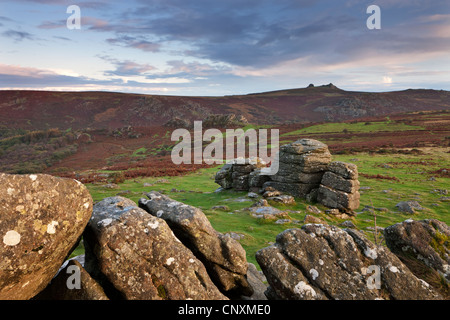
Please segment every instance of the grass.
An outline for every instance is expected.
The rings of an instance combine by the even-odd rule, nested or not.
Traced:
[[[440,169],[450,167],[450,155],[442,148],[436,148],[423,155],[406,155],[402,154],[380,155],[361,153],[354,155],[335,155],[333,159],[357,164],[360,172],[361,194],[361,205],[353,222],[369,239],[374,240],[374,235],[370,229],[374,224],[373,212],[364,209],[367,205],[383,209],[377,212],[377,227],[385,227],[410,218],[417,220],[434,218],[450,224],[450,209],[448,203],[441,200],[444,195],[439,192],[448,188],[449,178],[432,173]],[[273,243],[277,234],[286,229],[301,227],[308,203],[302,199],[297,199],[296,205],[289,206],[273,205],[280,209],[289,210],[289,217],[298,223],[280,224],[252,217],[245,209],[251,205],[253,201],[246,197],[247,193],[229,190],[220,192],[213,192],[219,187],[214,181],[214,176],[219,167],[202,169],[186,176],[129,179],[119,185],[120,189],[112,190],[97,184],[87,184],[95,202],[118,193],[136,202],[149,191],[159,191],[176,200],[201,208],[216,230],[223,233],[232,232],[244,235],[240,242],[246,251],[248,261],[257,264],[254,258],[256,251]],[[395,206],[399,201],[417,200],[425,209],[412,215],[398,212]],[[343,220],[321,213],[318,217],[330,224],[339,225]],[[212,210],[212,206],[226,205],[230,211]],[[323,212],[326,208],[320,205],[316,205]],[[394,176],[397,180],[385,179]],[[153,185],[145,188],[144,183]]]
[[[354,133],[362,133],[385,132],[392,132],[414,130],[424,130],[424,128],[420,126],[406,125],[408,124],[392,122],[388,120],[389,121],[383,122],[368,122],[340,123],[329,123],[316,125],[298,130],[286,133],[280,136],[288,136],[306,134],[335,133],[345,132]]]
[[[145,147],[141,147],[143,148],[140,148],[136,150],[132,153],[132,157],[145,157],[145,152],[146,154],[147,150]]]
[[[411,215],[399,213],[395,206],[399,201],[418,201],[425,209],[414,214],[413,218],[417,220],[429,218],[435,218],[450,224],[450,207],[447,203],[440,200],[443,196],[439,190],[447,190],[450,178],[437,176],[434,172],[444,168],[449,168],[450,160],[450,155],[442,151],[435,150],[431,153],[419,156],[414,155],[372,155],[368,154],[350,155],[335,157],[342,161],[353,162],[358,165],[360,176],[359,180],[362,187],[371,187],[367,190],[362,190],[361,207],[368,206],[373,202],[373,206],[388,209],[388,214],[382,215],[378,214],[377,221],[381,220],[385,224],[393,223],[407,219]],[[393,177],[399,180],[377,179],[372,177],[378,175],[385,177]],[[367,213],[358,215],[358,219],[370,218]],[[361,174],[370,177],[361,176]]]

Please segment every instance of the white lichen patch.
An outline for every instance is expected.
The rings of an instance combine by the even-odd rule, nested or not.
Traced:
[[[400,272],[398,268],[394,266],[390,266],[389,269],[391,272],[395,273]]]
[[[156,217],[161,217],[164,212],[163,210],[158,210],[160,211],[157,211],[156,215],[158,216]]]
[[[51,223],[47,225],[47,233],[50,234],[55,234],[56,232],[56,226],[57,226],[60,224],[56,221],[52,221]]]
[[[151,201],[152,200],[157,200],[161,199],[161,196],[155,195],[156,194],[151,194],[149,195],[148,195]]]
[[[308,272],[310,273],[313,280],[315,280],[319,275],[318,271],[317,270],[313,268],[314,269],[312,269]]]
[[[20,243],[21,235],[17,232],[14,230],[10,230],[4,235],[3,239],[3,243],[8,246],[14,246]]]
[[[370,249],[372,248],[367,247],[364,251],[365,256],[372,259],[377,259],[377,253],[376,248]]]
[[[424,288],[429,288],[430,285],[425,281],[423,279],[419,279],[419,280]]]
[[[107,226],[112,223],[113,220],[111,218],[107,218],[105,219],[104,219],[98,222],[98,226],[106,227]]]
[[[325,262],[321,259],[320,258],[318,262],[319,264],[320,265],[322,266],[324,263]]]
[[[180,205],[182,203],[176,202],[178,201],[174,201],[169,203],[166,205],[170,208]]]
[[[29,178],[33,181],[35,181],[37,179],[37,175],[30,175]]]
[[[300,281],[294,288],[294,293],[298,294],[302,297],[306,296],[304,295],[310,295],[308,296],[314,297],[316,296],[316,292],[315,291],[311,286],[307,284],[303,281]]]
[[[155,222],[150,222],[147,224],[150,228],[155,229],[159,226],[159,222],[157,221],[153,221]]]
[[[446,264],[445,263],[442,267],[443,270],[445,274],[446,274],[450,273],[450,265]]]
[[[175,258],[171,257],[166,260],[166,265],[170,266],[175,260]]]
[[[12,194],[13,196],[13,194],[15,191],[16,190],[12,188],[8,188],[7,190],[7,194],[11,196]]]
[[[190,263],[194,263],[196,261],[194,259],[190,258],[189,261]]]
[[[89,202],[86,202],[86,204],[85,202],[83,206],[87,209],[88,209],[90,205]]]

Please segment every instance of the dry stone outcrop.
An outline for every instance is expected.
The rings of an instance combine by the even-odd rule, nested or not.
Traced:
[[[12,175],[0,173],[0,237],[2,241],[0,247],[0,300],[9,299],[13,300],[30,299],[43,290],[55,275],[66,258],[78,241],[92,213],[92,199],[86,187],[76,180],[59,178],[41,174],[31,175]]]
[[[284,192],[296,197],[304,198],[314,189],[318,188],[329,163],[331,162],[331,155],[326,145],[316,140],[310,139],[301,139],[297,141],[280,147],[279,156],[279,169],[277,173],[271,177],[271,181],[264,184],[264,187],[270,186],[282,192]]]
[[[260,158],[250,159],[245,159],[237,159],[230,161],[219,170],[215,177],[215,182],[225,189],[230,189],[232,188],[238,191],[247,191],[255,187],[258,191],[264,182],[268,180],[268,176],[262,175],[261,174],[260,168],[265,166],[265,163]]]
[[[306,224],[300,229],[289,229],[279,234],[276,238],[276,243],[260,250],[256,254],[256,258],[264,273],[270,286],[266,294],[273,299],[326,300],[330,299],[349,300],[386,299],[414,300],[419,299],[439,299],[443,298],[425,282],[419,279],[392,253],[385,247],[377,247],[358,232],[350,229],[341,230],[337,227],[320,224]]]
[[[122,298],[136,300],[177,300],[192,299],[196,300],[221,299],[226,299],[212,282],[203,264],[196,258],[192,252],[181,243],[164,220],[152,215],[140,208],[131,200],[121,197],[111,197],[103,200],[95,205],[92,217],[87,227],[84,235],[86,250],[86,257],[85,268],[105,289],[106,294],[112,298]]]
[[[253,291],[246,278],[248,264],[246,258],[246,252],[238,242],[230,237],[230,235],[217,232],[211,225],[209,221],[202,211],[198,208],[181,203],[157,192],[151,192],[147,194],[148,199],[143,198],[139,200],[139,206],[153,215],[166,221],[175,234],[196,256],[205,266],[215,283],[221,291],[229,295],[251,295]]]
[[[317,201],[330,208],[338,209],[343,212],[351,213],[359,207],[360,201],[360,196],[359,191],[360,184],[358,180],[358,170],[356,165],[337,161],[329,163],[327,170],[323,176],[318,190]]]
[[[360,195],[359,191],[358,170],[356,165],[337,161],[332,162],[332,156],[326,144],[313,139],[301,139],[292,143],[281,146],[278,155],[279,170],[275,175],[267,175],[261,174],[260,166],[251,164],[249,159],[245,160],[244,164],[238,164],[234,161],[223,166],[215,176],[215,182],[225,189],[234,189],[238,191],[244,191],[263,192],[267,191],[276,192],[278,196],[282,193],[296,197],[305,198],[311,202],[318,202],[332,209],[337,209],[341,212],[352,214],[359,206]]]

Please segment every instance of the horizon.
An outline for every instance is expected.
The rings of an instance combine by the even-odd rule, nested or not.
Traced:
[[[151,93],[129,92],[123,91],[99,90],[56,90],[34,89],[6,89],[0,88],[0,92],[3,91],[45,92],[58,93],[102,93],[121,94],[140,95],[159,96],[182,97],[214,98],[237,96],[257,95],[262,94],[281,91],[290,91],[297,90],[308,89],[308,87],[297,87],[295,88],[289,88],[266,91],[256,92],[241,93],[237,94],[215,95],[204,95],[200,94],[196,95],[179,95],[175,93],[171,94],[167,93],[168,94],[159,93],[155,94]],[[412,88],[400,89],[381,91],[373,91],[351,90],[345,90],[340,87],[335,85],[337,89],[346,92],[373,93],[392,93],[405,91],[412,90],[422,90],[443,91],[450,92],[450,90],[441,89],[421,88]],[[328,85],[314,85],[314,88],[326,87]]]
[[[304,88],[310,84],[333,83],[342,90],[364,92],[391,92],[412,89],[450,90],[450,3],[445,0],[424,1],[405,1],[379,0],[374,2],[351,0],[340,2],[325,0],[242,1],[230,0],[219,2],[200,0],[186,2],[179,0],[132,0],[125,3],[102,0],[84,0],[75,2],[66,0],[1,0],[0,7],[0,90],[14,90],[88,92],[96,91],[155,95],[212,97],[250,94]],[[380,24],[380,29],[368,29],[373,15],[368,9],[373,3],[379,7],[380,15],[375,17]]]

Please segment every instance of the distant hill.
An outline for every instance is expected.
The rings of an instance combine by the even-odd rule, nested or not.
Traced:
[[[417,111],[444,110],[450,109],[450,91],[425,90],[421,89],[377,93],[344,91],[330,84],[316,87],[311,85],[307,88],[283,90],[245,95],[214,97],[191,97],[133,94],[102,92],[58,92],[36,91],[0,91],[0,126],[32,130],[42,130],[52,128],[79,130],[84,129],[123,128],[124,126],[143,127],[161,126],[175,119],[181,119],[191,122],[195,120],[203,120],[213,115],[224,114],[233,114],[255,124],[280,124],[327,121],[340,121],[385,116],[398,113]]]

